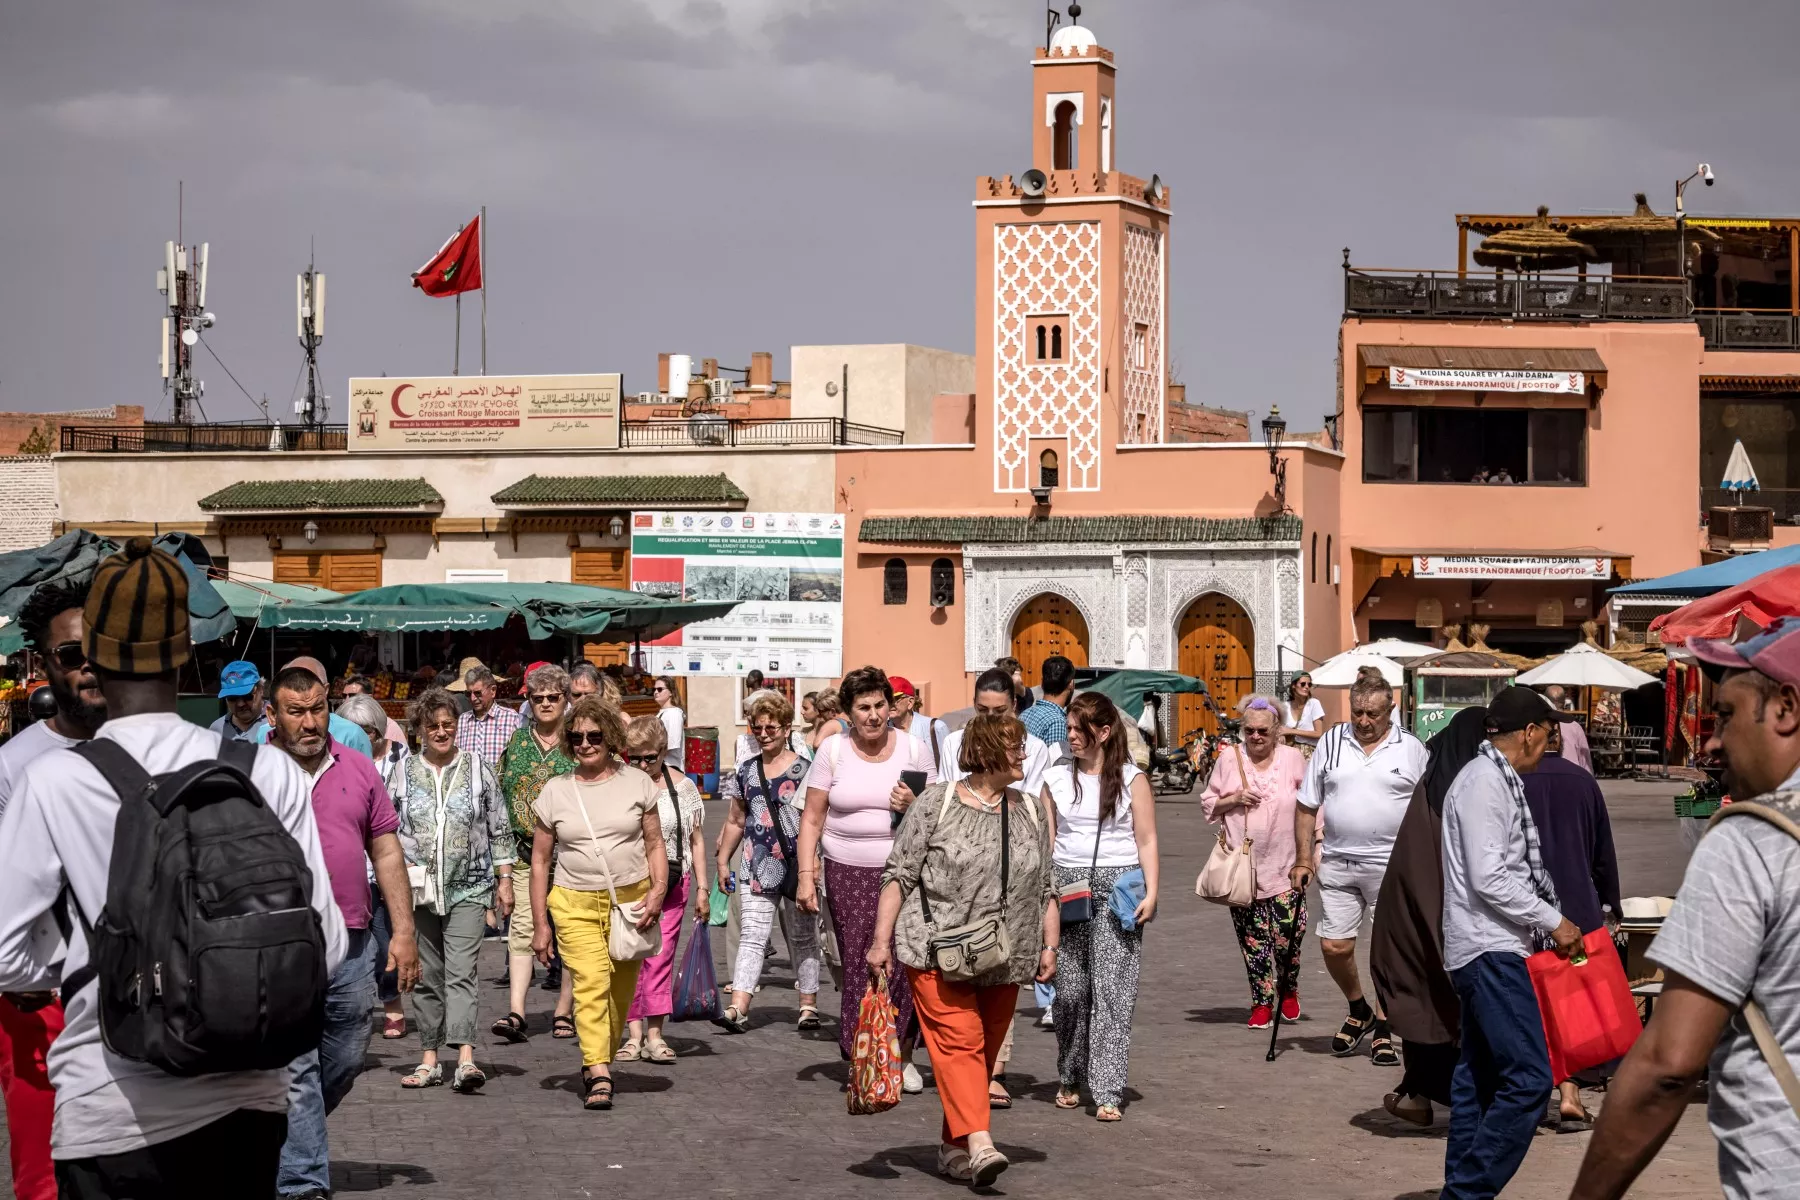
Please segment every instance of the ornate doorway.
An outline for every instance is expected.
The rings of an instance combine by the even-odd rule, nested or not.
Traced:
[[[1240,699],[1255,690],[1254,631],[1250,617],[1238,603],[1218,593],[1208,593],[1189,605],[1178,626],[1177,671],[1205,680],[1215,703],[1225,712],[1232,712]],[[1198,727],[1214,732],[1217,721],[1199,696],[1179,696],[1173,735],[1179,738]]]
[[[1023,665],[1027,686],[1040,684],[1040,671],[1044,659],[1059,654],[1070,659],[1077,666],[1087,666],[1089,635],[1084,617],[1072,601],[1053,593],[1043,593],[1030,600],[1020,611],[1013,624],[1011,654]]]

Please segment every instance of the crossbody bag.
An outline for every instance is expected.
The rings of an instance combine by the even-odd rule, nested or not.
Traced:
[[[1010,943],[1004,922],[1009,882],[1009,860],[1011,788],[1003,792],[1001,807],[1001,896],[999,914],[939,930],[932,915],[922,870],[918,886],[922,915],[930,933],[927,948],[928,957],[943,978],[959,982],[968,981],[1006,965],[1010,958]],[[939,824],[951,803],[957,803],[952,785],[939,809]]]
[[[571,785],[575,790],[575,799],[605,877],[610,900],[608,939],[609,957],[613,963],[635,961],[655,956],[660,950],[662,941],[660,922],[653,924],[647,930],[637,927],[645,912],[643,901],[633,901],[622,905],[618,898],[606,856],[598,841],[578,782],[571,776]]]
[[[1097,801],[1096,814],[1096,832],[1093,852],[1087,877],[1062,885],[1058,892],[1060,921],[1064,926],[1090,921],[1094,914],[1092,887],[1093,877],[1097,869],[1097,859],[1104,823],[1099,817]],[[1068,764],[1075,801],[1079,805],[1082,796],[1080,777],[1073,759]]]
[[[790,900],[796,899],[798,894],[798,860],[797,835],[790,835],[783,826],[781,809],[792,806],[780,804],[770,788],[761,754],[755,758],[755,768],[777,844],[780,850],[785,870],[777,892],[781,897]]]

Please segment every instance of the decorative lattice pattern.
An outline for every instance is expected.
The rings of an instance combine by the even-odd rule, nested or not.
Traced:
[[[1067,437],[1069,450],[1061,486],[1076,491],[1098,490],[1100,485],[1101,373],[1100,350],[1101,228],[1097,222],[1002,225],[995,230],[995,490],[1002,492],[1027,490],[1028,439],[1035,437]],[[1065,364],[1027,364],[1026,326],[1030,314],[1068,313],[1071,346]]]
[[[1127,338],[1123,393],[1124,398],[1122,443],[1161,443],[1164,439],[1164,368],[1163,351],[1164,319],[1162,233],[1127,223],[1125,231],[1124,257],[1125,325]],[[1136,344],[1139,325],[1145,326],[1142,350]]]

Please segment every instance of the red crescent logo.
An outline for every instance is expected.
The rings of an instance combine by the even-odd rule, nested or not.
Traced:
[[[394,413],[401,418],[410,418],[414,415],[403,409],[400,402],[402,393],[415,385],[404,383],[395,388],[390,399],[390,405]]]

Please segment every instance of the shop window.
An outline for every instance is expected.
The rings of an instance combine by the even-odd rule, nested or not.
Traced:
[[[908,588],[907,565],[902,558],[891,558],[885,563],[883,583],[883,600],[885,605],[903,605],[907,603]]]
[[[1044,449],[1039,456],[1038,487],[1053,488],[1059,486],[1059,457],[1055,449]]]
[[[1069,318],[1065,315],[1040,315],[1027,318],[1026,326],[1027,340],[1027,360],[1033,364],[1059,364],[1068,362],[1069,336]]]
[[[1366,482],[1470,483],[1511,485],[1584,486],[1586,410],[1577,409],[1490,408],[1370,408],[1364,416],[1363,476]]]
[[[930,570],[930,604],[936,608],[946,608],[954,605],[956,565],[949,558],[937,558],[932,564]]]

